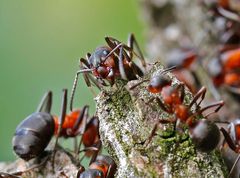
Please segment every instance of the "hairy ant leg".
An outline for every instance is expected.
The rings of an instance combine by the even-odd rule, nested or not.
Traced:
[[[67,106],[67,90],[65,89],[64,88],[63,93],[62,101],[61,112],[60,119],[58,125],[59,123],[59,126],[57,132],[56,138],[53,151],[53,156],[52,156],[53,158],[52,165],[54,171],[54,165],[56,152],[56,148],[58,143],[58,141],[62,128],[65,118],[66,114]]]

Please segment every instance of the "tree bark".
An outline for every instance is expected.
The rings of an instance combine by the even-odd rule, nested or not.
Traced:
[[[144,83],[133,90],[129,90],[129,87],[140,81],[133,81],[126,83],[118,80],[117,87],[104,91],[96,98],[97,106],[97,114],[100,120],[100,127],[101,139],[111,155],[115,158],[118,164],[118,169],[116,177],[174,177],[178,178],[195,177],[207,177],[218,178],[226,176],[226,168],[218,151],[213,151],[210,153],[204,153],[197,150],[192,143],[191,138],[189,137],[187,128],[184,128],[184,132],[179,131],[175,131],[172,124],[158,124],[157,135],[146,145],[140,144],[147,140],[155,124],[160,120],[174,117],[160,109],[156,102],[147,103],[153,95],[148,92]],[[162,71],[162,67],[158,62],[142,80],[146,79]],[[193,95],[185,88],[186,95],[184,101],[188,105]],[[173,85],[177,85],[178,81],[173,76],[169,74],[173,81]]]

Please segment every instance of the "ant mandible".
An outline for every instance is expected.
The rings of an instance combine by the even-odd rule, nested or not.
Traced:
[[[75,92],[77,86],[78,78],[79,74],[83,73],[84,78],[87,85],[89,88],[93,82],[100,90],[101,86],[108,86],[107,81],[111,86],[115,83],[115,79],[119,78],[124,80],[128,80],[128,81],[137,79],[138,76],[143,76],[143,72],[141,68],[133,62],[133,55],[137,56],[145,69],[146,63],[142,53],[136,40],[133,34],[130,34],[128,41],[128,45],[125,44],[111,37],[106,37],[105,40],[108,46],[102,46],[97,48],[92,54],[88,53],[86,56],[87,59],[81,58],[80,61],[80,70],[76,74],[72,90],[70,102],[70,111],[73,107],[73,100]],[[135,45],[137,54],[134,49]],[[92,73],[93,77],[89,74]]]

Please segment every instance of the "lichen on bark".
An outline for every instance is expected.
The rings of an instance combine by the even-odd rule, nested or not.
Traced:
[[[188,134],[187,128],[183,126],[184,131],[182,132],[175,130],[172,124],[158,124],[157,135],[153,137],[152,141],[146,145],[141,144],[149,137],[155,123],[160,119],[168,119],[172,116],[161,110],[155,102],[147,103],[152,96],[146,89],[146,84],[141,85],[130,91],[128,87],[144,79],[140,79],[136,81],[131,81],[127,83],[122,81],[118,81],[116,86],[102,91],[96,99],[97,105],[97,114],[100,120],[100,131],[101,139],[111,155],[114,157],[118,165],[118,169],[116,177],[182,177],[225,177],[227,172],[224,164],[218,151],[213,151],[210,153],[204,153],[197,150],[194,146]],[[158,63],[143,77],[146,79],[162,71],[162,66]],[[193,95],[185,88],[186,94],[184,102],[188,105]],[[176,78],[170,74],[166,74],[171,77],[173,81],[173,85],[179,84]]]

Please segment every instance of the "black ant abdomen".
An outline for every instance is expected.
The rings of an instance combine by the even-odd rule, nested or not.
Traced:
[[[219,129],[216,124],[206,119],[202,119],[198,121],[195,126],[191,127],[190,128],[190,137],[191,137],[194,144],[198,150],[205,152],[209,152],[215,149],[217,146],[220,140],[220,133]]]

